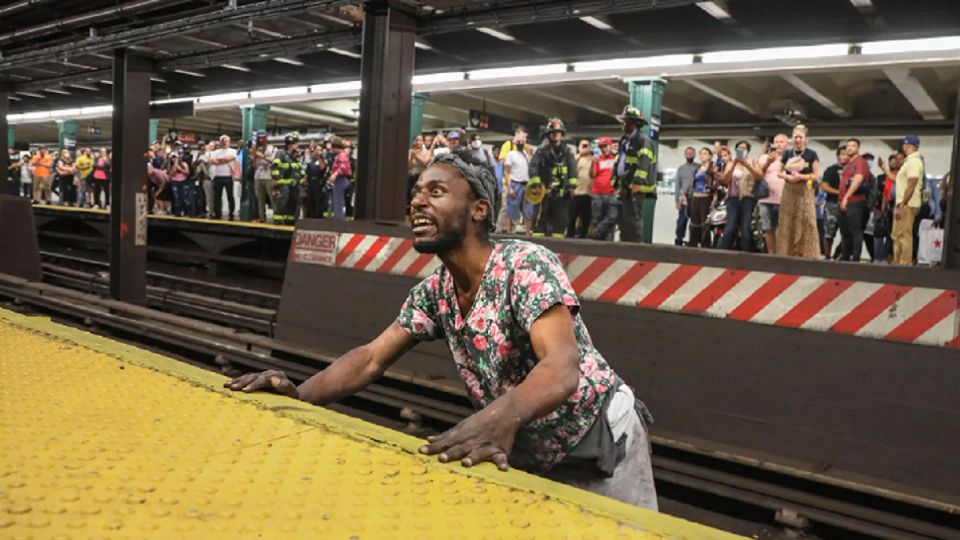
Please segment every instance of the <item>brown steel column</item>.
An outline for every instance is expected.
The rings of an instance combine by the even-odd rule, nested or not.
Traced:
[[[366,2],[362,41],[361,81],[357,170],[356,209],[357,217],[362,219],[403,220],[406,213],[406,161],[410,126],[412,79],[414,67],[415,22],[411,16],[398,10],[385,1]]]
[[[13,141],[8,141],[8,123],[7,116],[9,108],[9,100],[8,102],[9,90],[7,87],[0,87],[0,174],[2,174],[2,178],[0,178],[0,194],[8,194],[19,195],[13,191],[15,184],[10,182],[8,173],[9,159],[9,148]]]
[[[113,299],[139,304],[146,304],[147,206],[148,202],[145,152],[148,133],[150,82],[153,66],[150,59],[120,49],[114,52],[113,75],[112,160],[110,239],[110,292]]]
[[[947,193],[947,207],[944,221],[945,227],[943,257],[943,268],[951,270],[960,270],[960,186],[958,186],[958,174],[960,174],[960,93],[958,93],[954,120],[955,124],[953,140],[953,148],[950,173],[951,188]]]

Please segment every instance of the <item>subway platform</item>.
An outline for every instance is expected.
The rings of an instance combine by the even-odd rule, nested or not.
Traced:
[[[388,429],[276,395],[229,393],[221,388],[224,377],[151,352],[38,318],[0,309],[0,375],[6,383],[0,387],[0,453],[0,538],[568,538],[735,538],[729,534],[631,506],[514,470],[504,474],[487,464],[468,470],[421,457],[415,452],[420,440]]]

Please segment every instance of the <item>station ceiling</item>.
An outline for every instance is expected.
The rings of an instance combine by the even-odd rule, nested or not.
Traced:
[[[112,49],[120,44],[155,59],[158,69],[152,88],[154,100],[358,79],[363,8],[356,2],[329,0],[216,1],[206,0],[23,0],[0,7],[0,77],[12,86],[10,113],[110,104]],[[706,2],[691,0],[501,0],[497,1],[413,0],[394,3],[414,14],[418,26],[416,73],[421,74],[559,62],[568,63],[615,58],[687,53],[698,55],[716,51],[960,35],[960,2],[953,0],[815,0],[802,1],[736,0]],[[908,63],[894,67],[882,65],[807,66],[797,74],[768,69],[770,63],[758,59],[758,71],[665,71],[664,134],[720,128],[776,125],[789,110],[808,122],[847,131],[852,127],[902,131],[902,126],[947,130],[955,113],[960,56],[956,62]],[[533,125],[556,113],[583,133],[608,130],[628,97],[626,84],[614,77],[591,80],[557,80],[498,88],[492,87],[430,91],[425,112],[426,128],[463,124],[469,110],[483,110]],[[355,129],[356,99],[293,102],[272,106],[269,119],[275,127],[322,125],[347,133]],[[177,119],[177,127],[202,131],[239,131],[239,110],[226,107],[199,111],[194,117]]]

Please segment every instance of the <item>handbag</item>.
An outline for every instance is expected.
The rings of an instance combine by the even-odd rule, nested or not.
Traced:
[[[767,183],[765,179],[761,178],[755,181],[752,192],[752,196],[757,199],[763,199],[769,197],[770,195],[769,185]]]

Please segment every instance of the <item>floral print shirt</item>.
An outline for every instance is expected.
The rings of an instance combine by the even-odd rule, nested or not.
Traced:
[[[445,339],[474,406],[479,410],[520,384],[539,361],[533,349],[529,332],[532,324],[543,312],[556,305],[564,305],[571,311],[580,358],[580,374],[578,387],[557,410],[520,428],[510,458],[512,466],[534,472],[544,472],[560,462],[579,442],[601,412],[604,400],[615,385],[616,375],[594,346],[579,312],[579,304],[568,278],[555,254],[546,248],[529,242],[514,240],[495,241],[473,305],[465,318],[461,315],[452,277],[443,265],[412,289],[396,321],[417,341]]]

